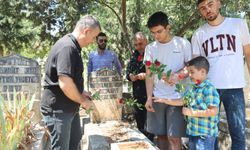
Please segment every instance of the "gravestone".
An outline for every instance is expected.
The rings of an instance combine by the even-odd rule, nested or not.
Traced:
[[[102,122],[110,120],[121,120],[121,116],[122,108],[117,102],[117,98],[118,99],[122,98],[122,77],[118,74],[116,70],[110,70],[106,68],[104,68],[95,72],[91,72],[89,79],[89,90],[93,93],[97,91],[100,91],[100,100],[94,100],[95,108],[96,108],[91,114],[91,121],[94,122]]]
[[[35,113],[33,119],[32,117],[32,121],[37,122],[39,122],[41,118],[40,112],[41,84],[41,77],[39,64],[34,60],[27,58],[17,54],[14,54],[9,56],[0,58],[0,95],[6,100],[14,100],[14,94],[22,93],[31,98],[35,93],[35,100],[33,106],[33,110]]]
[[[84,135],[81,140],[86,142],[83,146],[83,150],[127,150],[132,148],[130,146],[134,146],[133,150],[159,150],[148,138],[137,129],[133,128],[130,123],[126,122],[116,121],[107,121],[104,123],[98,124],[88,123],[85,128]],[[124,146],[127,145],[127,147],[122,149],[117,147],[119,147],[122,145]],[[138,143],[136,147],[135,142],[137,142]],[[140,142],[142,144],[138,145]]]

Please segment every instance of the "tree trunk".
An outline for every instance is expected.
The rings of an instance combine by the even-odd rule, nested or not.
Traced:
[[[126,48],[129,49],[129,50],[132,55],[132,46],[128,32],[126,25],[126,0],[122,0],[122,23],[123,35],[125,36],[125,40],[127,44],[126,43]]]
[[[187,21],[178,32],[178,33],[175,35],[180,36],[182,37],[188,29],[192,28],[195,24],[196,25],[200,18],[201,17],[198,17],[197,11],[194,11],[190,17],[189,17]]]
[[[114,9],[114,8],[109,5],[103,1],[95,1],[107,7],[114,13],[118,20],[121,26],[122,30],[121,37],[122,35],[121,40],[121,46],[122,44],[125,48],[126,50],[127,48],[132,55],[133,50],[132,52],[132,46],[129,36],[126,25],[126,0],[122,0],[121,6],[122,12],[122,19],[118,14]]]
[[[4,47],[0,46],[0,57],[3,57],[3,48]]]
[[[139,31],[141,31],[140,27],[141,17],[141,0],[136,0],[135,13],[132,17],[131,15],[131,20],[133,20],[135,21],[131,23],[131,26],[133,34],[134,34]]]

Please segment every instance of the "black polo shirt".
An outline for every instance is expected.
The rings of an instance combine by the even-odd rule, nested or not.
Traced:
[[[59,87],[58,78],[59,75],[65,75],[71,77],[73,80],[80,93],[82,93],[83,89],[83,79],[82,75],[83,71],[83,66],[82,59],[80,54],[81,50],[80,45],[72,34],[68,34],[58,40],[52,48],[49,54],[48,58],[46,62],[45,73],[44,90],[42,95],[41,108],[42,112],[73,112],[79,110],[79,104],[74,102],[67,97]]]

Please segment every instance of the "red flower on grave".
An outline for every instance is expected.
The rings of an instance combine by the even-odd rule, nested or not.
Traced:
[[[124,104],[124,99],[122,98],[118,99],[117,98],[117,103],[120,104]]]
[[[140,54],[137,58],[137,61],[140,62],[143,60],[143,55]]]
[[[151,61],[146,61],[146,66],[149,66],[147,67],[151,66]]]
[[[158,67],[162,64],[157,60],[156,59],[154,63],[156,67]]]

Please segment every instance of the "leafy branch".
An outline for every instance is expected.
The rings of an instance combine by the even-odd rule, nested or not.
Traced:
[[[100,97],[100,90],[97,91],[93,94],[91,96],[93,100],[101,100]],[[94,108],[92,105],[90,108],[86,110],[86,113],[89,114],[94,110]]]
[[[141,110],[143,110],[144,106],[144,105],[140,103],[139,104],[137,100],[133,98],[123,99],[122,98],[117,100],[118,104],[122,104],[126,106],[131,107],[131,108],[136,107]]]

